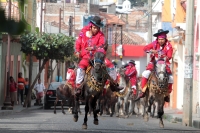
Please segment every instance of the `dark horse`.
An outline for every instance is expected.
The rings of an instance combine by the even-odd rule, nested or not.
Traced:
[[[56,101],[54,103],[54,114],[56,114],[56,106],[58,101],[61,100],[62,100],[61,103],[62,113],[65,114],[65,112],[63,106],[65,103],[67,99],[69,104],[70,104],[69,107],[74,106],[74,90],[70,84],[66,83],[67,84],[61,84],[56,90]]]
[[[100,114],[101,116],[104,112],[105,111],[106,111],[106,115],[110,115],[110,117],[112,117],[115,111],[115,104],[117,101],[117,97],[116,92],[113,92],[110,87],[110,84],[109,84],[103,89],[106,89],[106,93],[101,96],[99,100],[100,100]],[[110,108],[111,112],[109,110]]]
[[[106,68],[103,63],[104,61],[105,55],[101,52],[96,52],[94,56],[94,60],[92,66],[92,67],[87,68],[86,73],[84,80],[82,84],[82,88],[85,100],[85,113],[84,122],[82,126],[83,129],[87,129],[87,122],[88,118],[87,118],[89,110],[89,108],[90,104],[93,111],[94,119],[94,124],[97,125],[98,125],[98,117],[97,112],[98,114],[99,107],[97,107],[97,103],[100,103],[98,102],[97,102],[99,98],[102,94],[103,89],[106,81],[108,77],[107,76]],[[75,97],[74,117],[74,121],[77,122],[78,120],[78,113],[79,101],[79,97]]]
[[[168,95],[168,76],[166,72],[166,67],[165,60],[163,59],[158,59],[155,64],[155,71],[152,72],[149,78],[146,93],[146,97],[144,98],[146,102],[145,103],[145,107],[148,107],[144,115],[145,121],[148,121],[149,117],[148,116],[148,112],[151,112],[151,106],[155,103],[153,102],[157,102],[158,105],[157,110],[157,114],[160,121],[160,123],[159,121],[160,127],[164,127],[163,120],[162,121],[162,116],[164,113],[164,102],[165,104],[164,97]]]

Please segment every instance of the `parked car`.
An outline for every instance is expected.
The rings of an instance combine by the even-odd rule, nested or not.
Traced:
[[[51,82],[48,87],[44,95],[44,109],[50,109],[52,105],[53,107],[54,105],[54,103],[56,99],[56,89],[57,89],[59,85],[64,84],[65,84],[66,81],[62,81],[64,82]],[[69,106],[68,100],[67,99],[64,105],[65,106]],[[61,100],[59,100],[57,104],[57,106],[61,106]],[[80,101],[79,104],[82,105],[85,103],[82,101]]]
[[[44,109],[48,109],[52,107],[50,106],[54,106],[54,103],[56,99],[56,89],[57,89],[59,85],[64,84],[64,82],[51,82],[48,87],[45,93],[44,98]],[[60,100],[57,104],[59,107],[61,104]]]

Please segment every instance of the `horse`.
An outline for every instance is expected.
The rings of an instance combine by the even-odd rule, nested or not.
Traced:
[[[129,117],[129,114],[131,114],[133,110],[132,104],[130,104],[129,105],[128,100],[132,101],[133,99],[131,98],[132,92],[132,91],[129,79],[126,76],[124,72],[125,72],[125,69],[124,68],[120,68],[119,72],[120,76],[119,86],[123,86],[124,88],[124,89],[118,92],[116,92],[117,97],[118,95],[118,100],[115,106],[116,117],[119,117],[119,111],[120,107],[124,106],[123,107],[123,109],[122,109],[124,117],[127,118]]]
[[[62,113],[65,114],[66,114],[64,110],[63,106],[65,103],[67,99],[69,104],[70,104],[69,107],[74,106],[74,90],[70,84],[66,83],[67,84],[63,84],[59,85],[57,89],[56,90],[56,101],[54,103],[54,114],[56,114],[56,106],[58,101],[61,100],[63,101],[61,101],[61,105]]]
[[[166,69],[165,59],[157,59],[155,63],[155,68],[150,75],[147,85],[146,94],[144,100],[145,98],[145,112],[144,117],[145,121],[148,121],[149,119],[148,112],[151,112],[151,106],[155,103],[153,102],[157,102],[158,107],[157,108],[157,116],[159,119],[159,124],[161,128],[164,128],[164,124],[162,118],[162,117],[164,113],[164,106],[165,100],[164,102],[164,97],[169,95],[168,92],[168,82],[169,78],[167,74]],[[147,108],[148,106],[148,110]]]
[[[82,88],[82,93],[84,94],[85,104],[85,112],[84,121],[82,125],[82,129],[87,129],[87,122],[88,118],[87,118],[89,110],[89,106],[91,105],[91,107],[93,110],[94,121],[92,122],[96,125],[98,125],[98,115],[99,107],[98,103],[100,102],[97,102],[103,91],[105,83],[108,78],[108,73],[106,72],[106,68],[104,64],[105,55],[101,52],[99,52],[97,51],[94,55],[94,59],[90,66],[87,68],[83,83],[80,85],[84,88]],[[75,100],[74,117],[74,122],[77,122],[78,120],[78,115],[79,97],[77,96],[75,96]]]
[[[114,114],[115,110],[115,104],[117,101],[117,99],[116,92],[113,92],[110,87],[110,84],[109,84],[107,85],[106,85],[104,89],[106,89],[106,91],[100,98],[100,117],[104,112],[105,110],[106,114],[106,115],[110,115],[111,118]],[[111,112],[109,110],[110,108]]]

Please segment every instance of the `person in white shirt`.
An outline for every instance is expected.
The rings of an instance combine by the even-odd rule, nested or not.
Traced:
[[[36,85],[35,83],[34,89],[36,92],[37,97],[36,102],[38,102],[39,105],[41,103],[41,99],[43,96],[45,89],[45,87],[43,83],[41,83],[41,79],[38,79],[38,83]]]

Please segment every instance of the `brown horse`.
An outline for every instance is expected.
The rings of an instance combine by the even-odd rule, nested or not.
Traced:
[[[74,104],[74,90],[70,84],[66,83],[67,84],[61,84],[56,90],[56,101],[54,103],[54,114],[56,114],[56,106],[58,101],[61,100],[62,100],[61,102],[61,106],[62,112],[64,115],[65,113],[63,106],[65,104],[66,100],[68,100],[69,106],[70,107],[72,106],[73,108]]]
[[[159,118],[160,122],[159,121],[160,127],[164,127],[163,120],[162,121],[162,116],[164,113],[164,102],[165,104],[164,97],[168,95],[168,76],[166,72],[166,65],[164,60],[160,59],[155,63],[155,71],[152,72],[149,78],[146,92],[145,101],[145,107],[149,109],[146,110],[144,117],[146,122],[149,119],[148,112],[151,112],[151,106],[155,103],[153,102],[157,102],[158,105],[157,110],[157,117]]]
[[[100,114],[101,116],[104,112],[105,110],[106,114],[106,115],[110,115],[110,117],[112,117],[115,111],[115,105],[117,101],[117,97],[116,92],[114,92],[110,89],[110,85],[108,85],[110,84],[106,85],[105,90],[106,88],[106,93],[100,97]],[[111,112],[109,110],[110,108]]]

